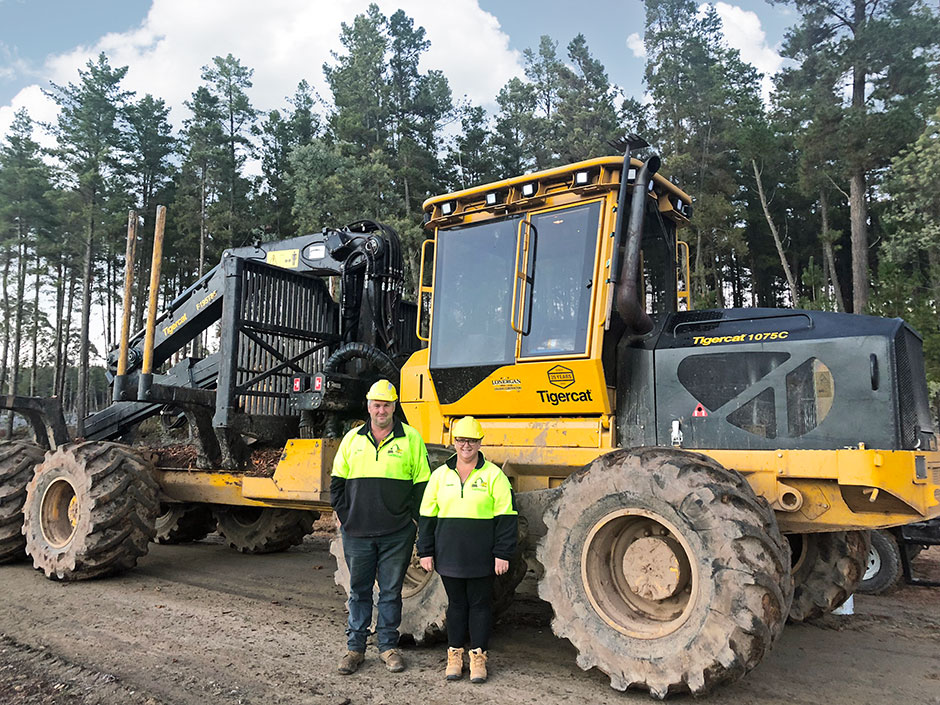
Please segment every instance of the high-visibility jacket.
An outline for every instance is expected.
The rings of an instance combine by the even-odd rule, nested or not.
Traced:
[[[456,469],[456,454],[432,473],[421,502],[417,551],[419,557],[434,556],[436,572],[448,577],[463,578],[483,577],[494,574],[494,558],[509,560],[516,551],[517,533],[517,517],[512,489],[509,480],[499,467],[485,459],[482,453],[478,453],[477,465],[463,484]]]
[[[419,433],[413,428],[396,420],[390,434],[379,443],[374,439],[369,422],[348,432],[341,442],[334,459],[330,487],[332,507],[338,516],[346,533],[356,537],[370,537],[386,535],[403,529],[408,523],[417,519],[421,498],[430,473],[427,449]]]

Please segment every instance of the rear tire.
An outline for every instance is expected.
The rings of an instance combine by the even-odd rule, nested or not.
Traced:
[[[0,442],[0,564],[19,560],[26,557],[25,547],[26,543],[22,530],[24,519],[23,509],[27,494],[27,486],[33,475],[35,468],[43,459],[46,452],[37,446],[27,443],[12,441]]]
[[[782,633],[791,596],[789,546],[778,530],[773,512],[740,475],[699,454],[659,448],[610,452],[569,477],[543,517],[548,531],[538,546],[537,559],[545,569],[538,594],[553,606],[552,630],[578,648],[578,665],[585,670],[596,667],[607,674],[614,689],[642,688],[658,699],[677,692],[704,693],[723,682],[736,680],[755,667]]]
[[[213,512],[218,525],[218,529],[230,547],[242,553],[257,554],[280,552],[299,544],[303,541],[304,536],[312,532],[314,523],[319,517],[319,513],[311,511],[257,507],[233,507],[216,507]]]
[[[216,520],[209,506],[198,504],[161,504],[161,512],[156,521],[156,529],[155,542],[161,544],[180,544],[202,540],[216,529]]]
[[[858,586],[857,591],[861,593],[872,594],[882,594],[896,588],[903,578],[900,551],[904,549],[891,532],[880,530],[870,531],[870,548],[865,572],[861,581]]]
[[[155,533],[155,520],[159,511],[158,488],[153,476],[153,465],[125,445],[107,442],[84,442],[65,445],[48,454],[37,468],[28,486],[23,531],[26,538],[26,551],[32,557],[34,566],[51,579],[71,581],[99,577],[125,571],[135,566],[138,558],[146,554]]]
[[[789,615],[790,621],[801,622],[823,616],[844,603],[857,589],[866,571],[870,546],[869,531],[841,531],[787,536],[791,541],[794,560],[793,569],[794,593]]]

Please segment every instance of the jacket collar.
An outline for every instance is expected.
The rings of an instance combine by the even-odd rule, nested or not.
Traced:
[[[405,437],[404,427],[401,421],[395,418],[390,436],[396,438]],[[371,430],[371,418],[359,428],[358,435],[359,435],[372,437]]]
[[[455,452],[451,457],[446,460],[445,464],[451,469],[456,470],[457,460],[457,455]],[[478,451],[478,459],[474,469],[479,469],[483,467],[486,461],[482,452],[483,451]]]

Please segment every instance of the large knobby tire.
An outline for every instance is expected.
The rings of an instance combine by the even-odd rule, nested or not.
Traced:
[[[214,516],[218,525],[218,530],[230,547],[242,553],[259,554],[279,552],[301,543],[305,535],[312,532],[314,523],[319,517],[319,513],[314,511],[242,506],[215,507]]]
[[[893,534],[887,531],[875,530],[870,533],[870,548],[865,572],[856,592],[870,594],[882,594],[897,587],[903,576],[900,549],[897,540]]]
[[[436,572],[427,573],[422,567],[414,550],[402,586],[402,620],[398,630],[402,637],[410,637],[419,645],[442,640],[446,635],[446,611],[448,600],[442,581]],[[515,590],[526,574],[526,563],[520,551],[510,562],[509,572],[495,579],[493,593],[493,618],[499,617],[511,604]],[[341,537],[337,535],[331,540],[330,552],[336,559],[335,583],[349,596],[350,580]],[[375,585],[373,596],[374,604],[378,601],[378,589]]]
[[[788,535],[792,546],[794,592],[789,615],[790,621],[801,622],[823,616],[843,604],[856,590],[866,571],[870,546],[869,531],[841,531],[809,534]]]
[[[25,558],[25,538],[22,531],[24,518],[23,509],[27,494],[27,486],[33,475],[35,467],[43,460],[45,452],[37,446],[22,442],[0,442],[0,564]]]
[[[156,520],[156,532],[154,542],[161,544],[178,544],[198,541],[204,538],[216,529],[216,520],[210,507],[200,504],[160,504],[161,513]]]
[[[155,531],[154,525],[159,509],[158,490],[151,463],[126,446],[108,442],[83,442],[63,446],[47,454],[28,486],[23,530],[26,537],[26,549],[37,569],[43,570],[48,578],[60,580],[79,580],[119,573],[135,566],[138,558],[146,554]]]
[[[585,670],[596,667],[607,674],[614,689],[642,688],[658,699],[677,692],[702,694],[721,683],[738,679],[758,664],[783,631],[791,597],[790,554],[772,511],[739,474],[702,455],[660,448],[613,451],[568,477],[543,517],[548,530],[537,547],[537,559],[546,570],[538,585],[539,595],[553,606],[552,630],[578,648],[578,665]]]

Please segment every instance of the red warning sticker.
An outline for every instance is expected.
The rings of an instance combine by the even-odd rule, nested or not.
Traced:
[[[695,408],[692,414],[692,417],[708,417],[708,412],[700,402]]]

